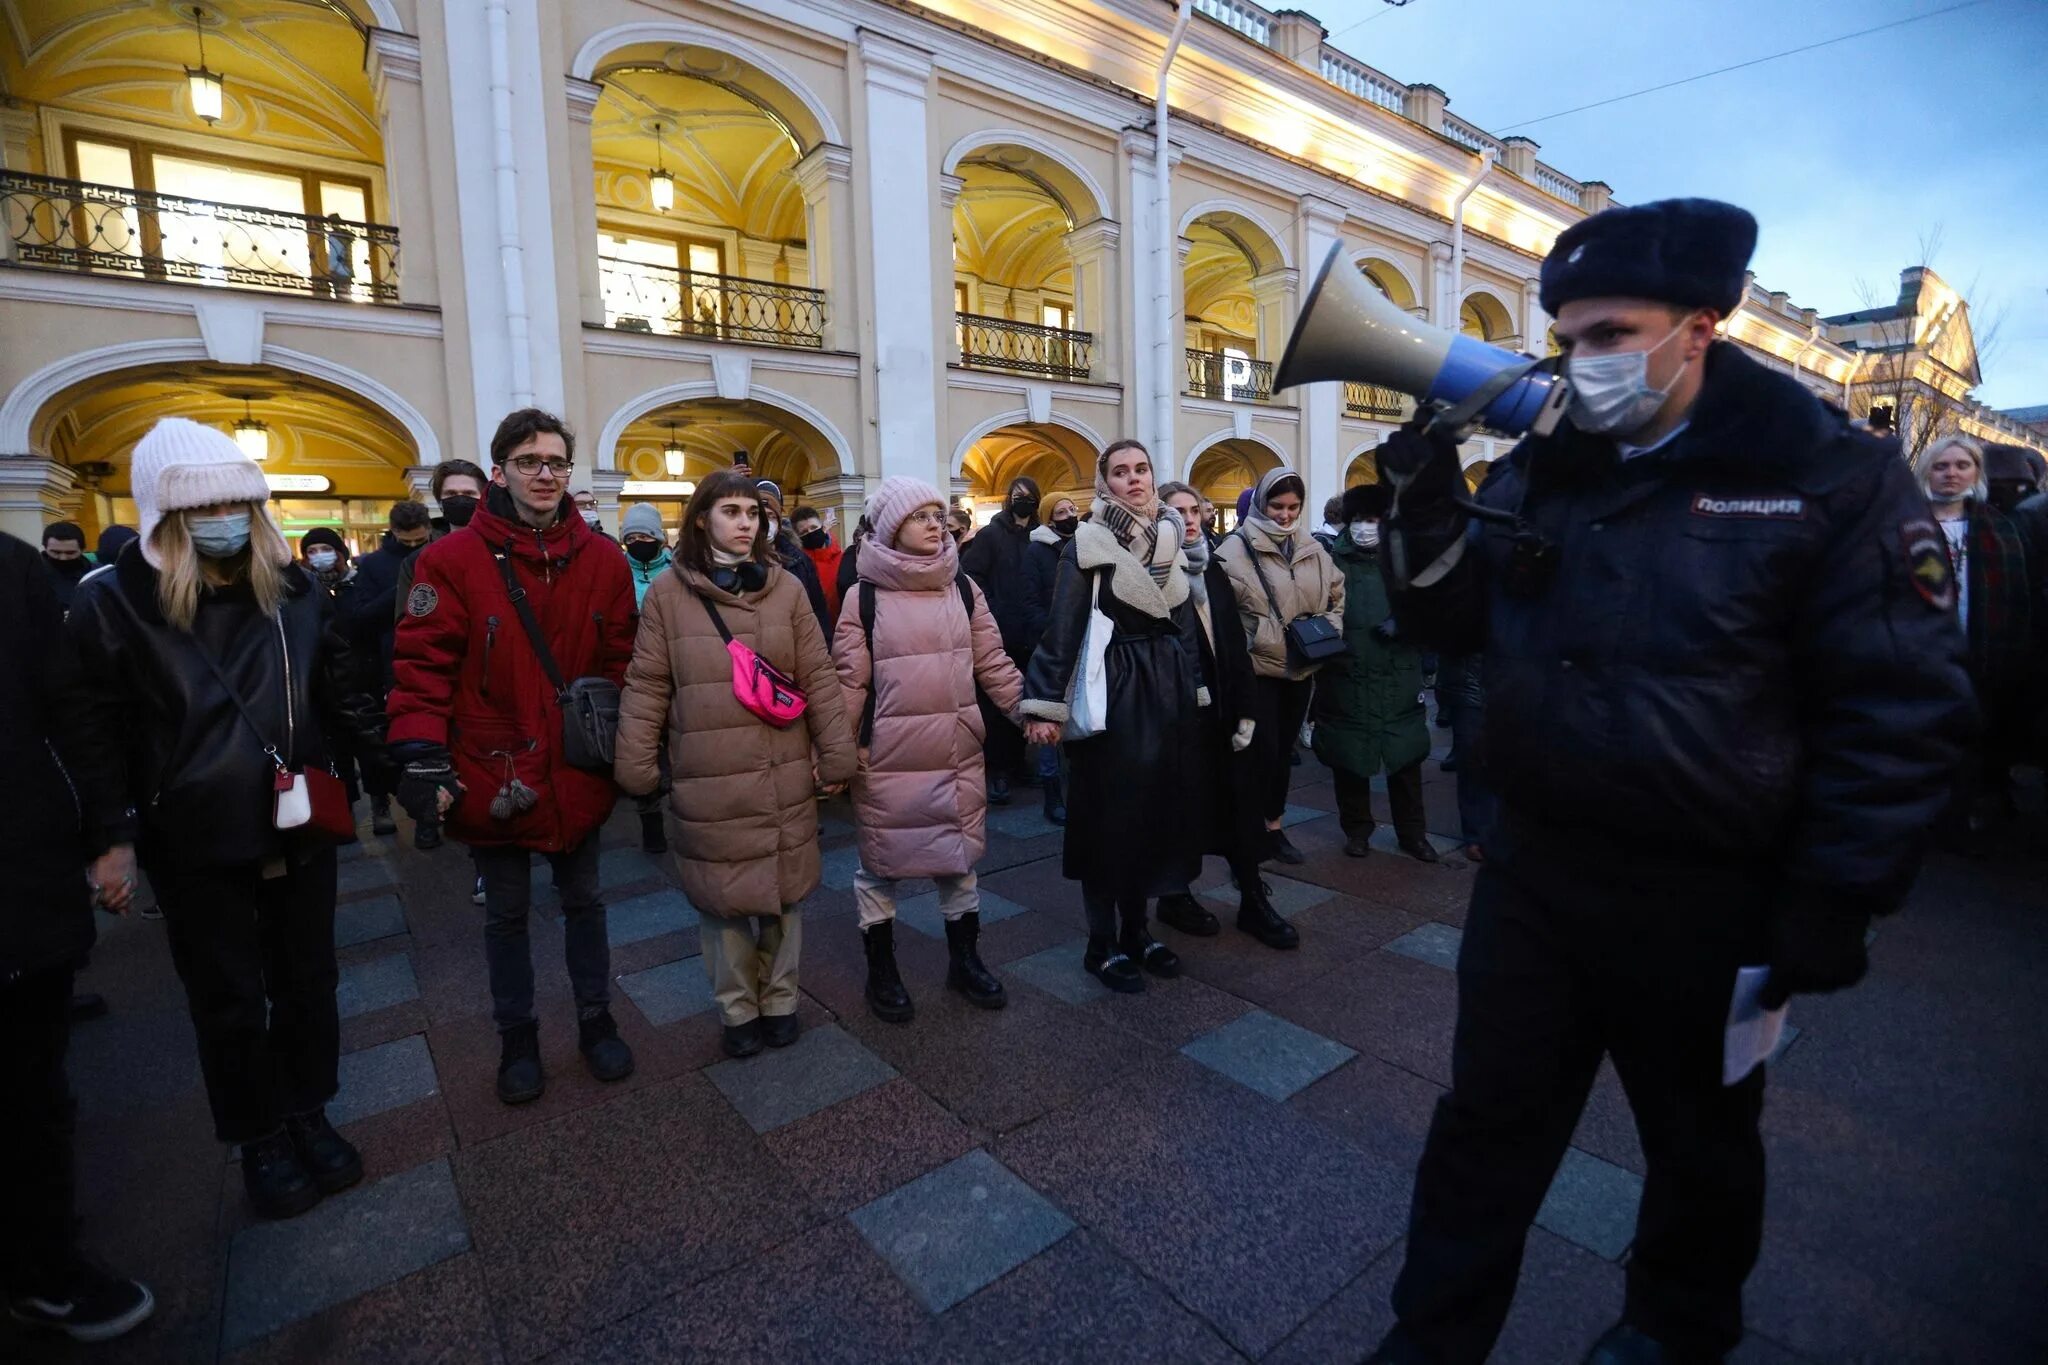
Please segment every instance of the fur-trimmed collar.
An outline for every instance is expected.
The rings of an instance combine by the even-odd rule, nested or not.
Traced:
[[[1050,526],[1042,523],[1032,529],[1029,538],[1031,543],[1051,546],[1057,548],[1063,548],[1066,540]]]
[[[1166,619],[1172,610],[1186,601],[1189,595],[1184,554],[1176,553],[1175,571],[1168,574],[1164,587],[1155,584],[1146,568],[1124,549],[1112,533],[1089,522],[1078,525],[1073,541],[1077,565],[1084,572],[1106,567],[1112,570],[1110,583],[1115,597],[1121,603],[1159,619]]]

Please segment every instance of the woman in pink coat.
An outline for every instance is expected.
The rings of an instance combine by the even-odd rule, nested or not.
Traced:
[[[1003,648],[999,630],[982,594],[959,570],[957,546],[946,529],[946,505],[938,489],[915,479],[892,477],[884,481],[866,508],[874,530],[858,558],[858,589],[843,602],[832,651],[850,717],[859,716],[859,764],[853,786],[861,864],[855,875],[855,892],[868,966],[867,999],[879,1019],[908,1022],[915,1010],[896,967],[893,945],[896,883],[903,878],[930,877],[937,885],[950,953],[947,985],[986,1009],[1005,1005],[1005,990],[978,957],[979,901],[974,865],[985,848],[984,724],[976,699],[977,682],[1011,723],[1018,723],[1023,679]]]

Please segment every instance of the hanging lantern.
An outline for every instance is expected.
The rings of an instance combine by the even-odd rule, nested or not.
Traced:
[[[252,460],[261,462],[267,459],[270,452],[269,432],[266,424],[254,418],[249,408],[249,398],[245,396],[245,417],[234,422],[233,438],[240,449]]]
[[[660,124],[656,122],[653,127],[657,143],[657,167],[649,172],[650,198],[654,208],[661,213],[667,214],[673,209],[675,193],[673,176],[666,171]]]
[[[205,65],[202,10],[196,4],[193,9],[200,65],[186,68],[191,103],[194,113],[210,126],[216,123],[223,114],[223,85],[221,76]]]
[[[671,422],[671,436],[663,451],[665,470],[670,479],[679,479],[684,471],[686,453],[677,436],[675,424]]]

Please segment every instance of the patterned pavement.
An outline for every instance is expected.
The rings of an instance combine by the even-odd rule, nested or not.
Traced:
[[[365,1183],[291,1223],[258,1224],[244,1211],[237,1169],[210,1135],[189,1026],[158,922],[108,920],[85,984],[110,998],[112,1017],[79,1027],[72,1058],[87,1243],[156,1290],[158,1318],[122,1343],[83,1349],[0,1331],[0,1359],[127,1361],[1351,1361],[1386,1328],[1412,1176],[1431,1108],[1448,1079],[1455,959],[1472,870],[1457,856],[1427,868],[1390,851],[1343,859],[1327,775],[1309,761],[1298,772],[1289,826],[1309,862],[1272,879],[1275,904],[1302,930],[1299,952],[1271,952],[1228,927],[1228,877],[1213,859],[1199,887],[1225,915],[1221,938],[1172,941],[1188,973],[1134,997],[1111,996],[1080,971],[1082,916],[1031,788],[993,816],[983,873],[985,957],[1010,985],[1010,1007],[983,1013],[943,990],[945,951],[934,895],[906,901],[898,951],[918,1019],[893,1027],[868,1015],[850,885],[856,858],[843,802],[826,807],[826,885],[805,904],[803,1039],[788,1051],[724,1060],[689,909],[664,862],[641,855],[630,808],[608,827],[603,863],[620,1027],[639,1057],[632,1079],[603,1087],[580,1065],[552,895],[543,886],[533,926],[548,1093],[516,1110],[493,1098],[496,1045],[465,856],[385,838],[345,851],[341,915],[342,1091],[330,1113],[365,1156]],[[1738,1361],[2018,1361],[2048,1358],[2048,1182],[2041,1178],[2048,1081],[2038,1003],[2048,985],[2048,909],[2039,794],[1992,859],[1932,861],[1907,913],[1883,925],[1863,989],[1798,1004],[1768,1092],[1769,1228]],[[1617,1314],[1643,1163],[1612,1071],[1605,1073],[1531,1235],[1521,1292],[1496,1361],[1572,1362]],[[1451,780],[1429,765],[1433,826],[1452,828]]]

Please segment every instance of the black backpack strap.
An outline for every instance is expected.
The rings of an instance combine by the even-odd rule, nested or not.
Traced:
[[[725,644],[729,646],[733,640],[733,636],[723,620],[715,605],[709,597],[699,593],[698,598],[705,610],[709,619]]]
[[[858,745],[865,747],[871,745],[876,711],[876,691],[874,673],[874,626],[877,598],[877,591],[873,583],[863,579],[858,582],[859,609],[865,643],[870,662],[870,679],[860,722]]]
[[[964,571],[956,576],[956,584],[971,627],[974,608],[973,586],[969,576]]]
[[[542,667],[560,702],[567,692],[567,684],[550,650],[532,609],[525,589],[519,584],[506,552],[501,548],[493,548],[492,553],[501,570],[511,603]]]

